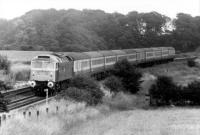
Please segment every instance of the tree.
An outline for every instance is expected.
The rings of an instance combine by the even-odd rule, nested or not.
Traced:
[[[142,74],[138,71],[137,70],[134,66],[125,59],[125,60],[120,61],[115,64],[114,67],[113,71],[112,71],[114,75],[120,78],[121,78],[123,86],[124,86],[125,90],[125,91],[129,92],[133,94],[137,92],[138,90],[139,92],[141,80]]]

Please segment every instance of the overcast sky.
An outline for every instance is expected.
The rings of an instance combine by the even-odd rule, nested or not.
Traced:
[[[13,18],[18,17],[29,11],[33,9],[47,9],[51,8],[60,9],[67,9],[71,8],[78,9],[100,9],[110,13],[115,12],[126,14],[131,11],[145,12],[156,11],[163,14],[173,18],[175,17],[177,13],[182,12],[190,14],[194,16],[200,15],[200,0],[0,0],[0,18],[12,19]]]

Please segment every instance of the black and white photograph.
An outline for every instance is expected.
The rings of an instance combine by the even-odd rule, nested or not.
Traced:
[[[0,135],[200,135],[200,0],[0,0]]]

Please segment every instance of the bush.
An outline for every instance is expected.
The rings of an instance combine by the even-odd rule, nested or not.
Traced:
[[[189,101],[190,104],[195,105],[200,105],[200,82],[194,81],[195,82],[191,82],[190,85],[189,83],[187,87],[185,87],[182,93],[183,96],[182,96],[185,101]]]
[[[142,74],[137,70],[135,66],[134,66],[126,60],[123,60],[118,62],[114,65],[114,68],[112,72],[113,74],[114,75],[120,78],[121,78],[122,82],[125,92],[129,92],[133,94],[137,92],[138,90],[139,92],[141,80]]]
[[[4,90],[8,90],[8,89],[12,88],[9,84],[5,82],[0,80],[0,91]]]
[[[95,89],[100,89],[100,88],[96,80],[95,80],[89,76],[85,75],[78,75],[76,76],[70,80],[70,82],[69,86],[72,87],[76,87],[80,89],[84,89],[88,88]]]
[[[89,105],[94,105],[98,103],[98,100],[94,97],[93,97],[91,92],[87,90],[83,89],[81,89],[74,87],[70,87],[65,91],[63,92],[65,93],[61,93],[62,96],[63,94],[65,98],[67,98],[68,97],[73,99],[79,102],[85,102]],[[67,95],[67,97],[65,96]]]
[[[21,70],[23,71],[19,71],[15,73],[14,72],[15,80],[18,81],[25,81],[29,80],[30,76],[30,70]]]
[[[7,57],[8,56],[4,56],[0,55],[0,70],[4,70],[7,75],[10,71],[10,64],[11,64]]]
[[[151,97],[152,98],[156,100],[156,104],[159,105],[167,105],[171,104],[171,102],[179,100],[177,99],[179,94],[177,93],[180,91],[179,87],[176,86],[171,77],[163,76],[159,76],[157,79],[156,84],[152,85],[152,86],[149,91],[149,93]]]
[[[69,96],[69,97],[74,99],[78,101],[84,101],[88,104],[91,105],[95,105],[101,102],[104,95],[100,88],[98,84],[95,80],[90,77],[86,76],[79,76],[81,75],[77,76],[71,80],[69,86],[70,86],[66,91],[64,95]]]
[[[168,105],[172,104],[177,105],[200,105],[200,82],[195,81],[191,83],[184,87],[180,86],[177,86],[172,80],[172,78],[164,76],[159,76],[161,77],[158,77],[156,84],[152,85],[152,86],[149,91],[152,100],[150,101],[154,101],[154,105]]]
[[[187,64],[189,67],[193,67],[197,65],[196,64],[194,60],[195,59],[189,59],[187,62]]]
[[[124,89],[122,84],[121,79],[117,78],[119,77],[113,76],[111,76],[105,79],[107,80],[104,81],[104,85],[108,88],[109,88],[111,92],[117,92],[125,90]]]

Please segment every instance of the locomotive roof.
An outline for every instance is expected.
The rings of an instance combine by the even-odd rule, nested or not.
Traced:
[[[90,57],[89,56],[83,53],[79,52],[65,52],[64,51],[63,56],[68,57],[70,57],[74,60],[89,59]]]
[[[39,60],[37,59],[45,60],[49,60],[57,62],[62,62],[63,60],[63,58],[61,57],[56,56],[58,55],[52,54],[42,54],[44,55],[39,55],[34,57],[32,60]]]
[[[100,51],[94,51],[90,52],[82,52],[87,55],[91,58],[103,57],[103,54],[100,53]]]

